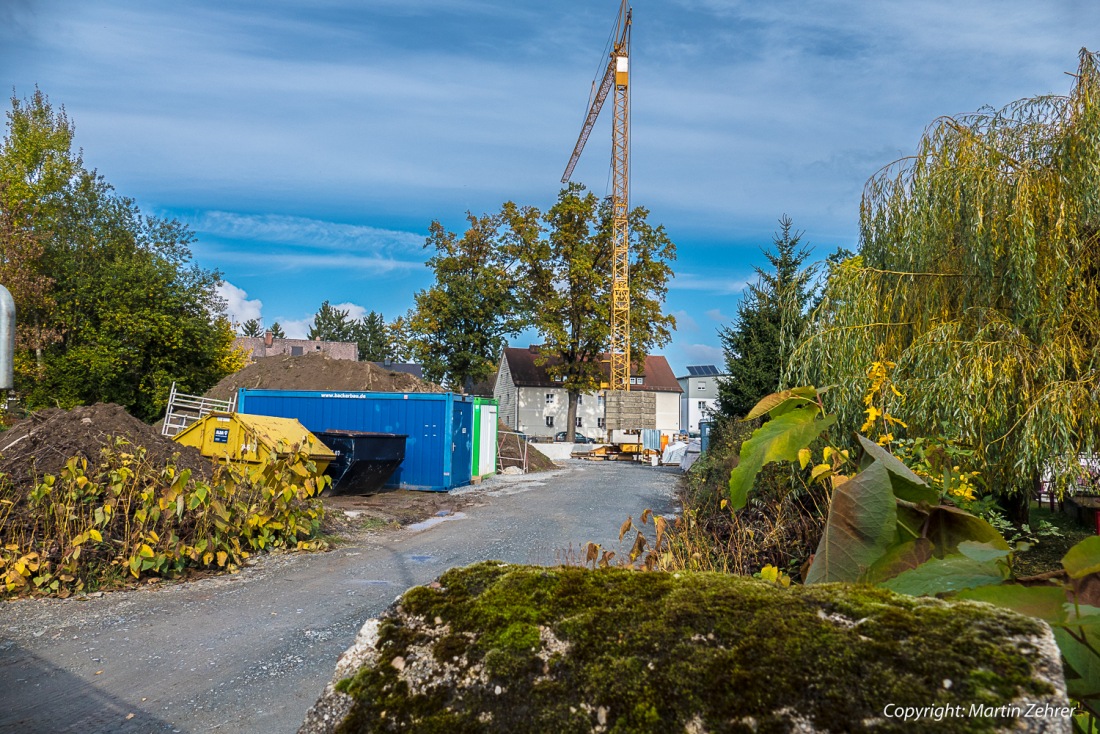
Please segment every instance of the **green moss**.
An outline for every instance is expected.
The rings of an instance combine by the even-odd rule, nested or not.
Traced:
[[[1038,634],[1041,627],[1024,617],[978,605],[929,603],[870,587],[816,586],[782,590],[754,580],[717,574],[640,573],[616,569],[597,571],[506,566],[492,562],[446,572],[437,587],[411,589],[400,602],[404,612],[429,623],[413,630],[391,618],[380,627],[380,664],[361,671],[346,687],[356,702],[341,731],[591,731],[602,706],[609,732],[681,731],[696,716],[707,731],[748,731],[750,716],[760,731],[787,731],[790,722],[780,710],[794,711],[820,729],[858,732],[889,703],[906,706],[979,703],[1000,706],[1024,694],[1035,696],[1051,692],[1031,676],[1035,657],[1003,644],[1004,638]],[[412,693],[391,661],[425,644],[440,663],[464,655],[489,682],[464,687],[419,685]],[[883,721],[876,731],[954,731],[990,731],[1012,720],[956,718],[937,722]],[[569,647],[563,654],[541,649],[540,627]],[[450,631],[430,634],[437,617]],[[478,717],[492,710],[492,721]]]

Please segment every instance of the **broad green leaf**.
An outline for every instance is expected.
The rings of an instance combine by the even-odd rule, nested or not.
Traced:
[[[769,413],[775,418],[796,407],[801,407],[816,401],[817,391],[812,387],[798,387],[771,394],[761,399],[745,417],[743,421],[749,421]]]
[[[958,544],[958,551],[966,557],[976,561],[983,562],[994,561],[1008,556],[1011,551],[997,547],[989,543],[981,543],[974,541],[963,541]]]
[[[858,581],[888,549],[896,537],[896,503],[890,488],[889,474],[882,464],[876,463],[837,487],[834,492],[825,529],[806,579],[807,584],[838,581]]]
[[[931,505],[939,504],[939,494],[935,489],[927,485],[923,480],[888,451],[861,435],[858,438],[864,452],[861,462],[863,469],[873,461],[881,462],[891,474],[891,481],[894,494],[900,499],[915,503],[925,502]]]
[[[1073,546],[1065,555],[1061,563],[1071,578],[1080,578],[1100,571],[1100,536],[1091,536]]]
[[[995,549],[1012,550],[1001,534],[985,520],[958,508],[945,505],[940,505],[930,509],[926,535],[935,545],[934,556],[941,558],[959,553],[959,544],[965,541],[972,541],[991,544]]]
[[[1100,630],[1075,628],[1072,635],[1069,630],[1055,626],[1053,631],[1064,661],[1066,685],[1070,698],[1089,699],[1100,696],[1100,657],[1093,650],[1100,650]],[[1085,641],[1076,638],[1083,636]]]
[[[894,577],[903,572],[917,567],[931,558],[933,548],[932,543],[925,538],[917,538],[903,542],[896,542],[874,563],[861,580],[866,583],[876,584]]]
[[[935,558],[914,569],[902,573],[880,585],[895,592],[914,596],[927,596],[1000,583],[1005,580],[1007,572],[1003,565],[993,562],[976,561],[961,555],[952,555],[945,558]]]
[[[792,411],[769,421],[754,431],[751,438],[742,444],[738,466],[731,471],[729,483],[731,508],[735,511],[744,507],[748,494],[759,471],[767,463],[782,460],[794,462],[798,460],[798,451],[806,447],[836,420],[835,416],[829,416],[821,420],[815,419],[819,411],[817,404],[813,404]]]
[[[1065,619],[1066,592],[1064,588],[1059,586],[1041,586],[1027,587],[1014,584],[998,584],[967,589],[959,592],[955,598],[960,599],[985,602],[1012,610],[1025,615],[1041,619],[1051,624],[1057,624]]]

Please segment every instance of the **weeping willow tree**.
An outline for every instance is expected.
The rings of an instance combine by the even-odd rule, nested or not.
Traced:
[[[868,369],[873,363],[896,363],[891,375],[898,393],[889,392],[888,411],[908,425],[898,435],[941,436],[971,447],[990,489],[1002,498],[1024,500],[1044,473],[1062,490],[1079,474],[1079,456],[1097,451],[1100,429],[1100,55],[1083,50],[1070,96],[1048,96],[1018,101],[1000,110],[985,109],[968,116],[939,119],[925,130],[916,154],[884,168],[867,183],[861,206],[861,252],[832,271],[823,298],[789,367],[793,384],[835,385],[831,398],[841,426],[855,432],[865,420],[863,397],[874,387]]]

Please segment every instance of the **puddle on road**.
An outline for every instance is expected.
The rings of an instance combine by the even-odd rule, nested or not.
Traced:
[[[436,516],[420,522],[408,525],[406,529],[413,532],[425,530],[444,522],[460,519],[464,519],[468,516],[462,512],[455,512],[444,516]]]
[[[423,564],[431,562],[435,560],[434,556],[428,555],[410,555],[406,557],[414,563]]]

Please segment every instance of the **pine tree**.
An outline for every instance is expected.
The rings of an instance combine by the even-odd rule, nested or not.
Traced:
[[[314,317],[314,322],[307,335],[307,339],[336,342],[346,342],[355,340],[354,336],[355,320],[349,318],[349,311],[335,308],[326,299]]]
[[[258,319],[253,318],[244,322],[241,326],[241,334],[245,337],[259,337],[263,335],[263,330]]]
[[[745,416],[762,397],[777,390],[794,348],[801,337],[807,320],[807,309],[813,298],[813,281],[817,266],[802,267],[811,252],[801,244],[801,232],[792,232],[792,221],[785,213],[779,220],[781,230],[773,236],[773,249],[764,253],[772,267],[768,270],[756,267],[757,281],[748,286],[733,326],[721,328],[718,333],[724,349],[728,377],[719,389],[719,411],[728,416]]]
[[[360,361],[382,361],[390,357],[391,350],[386,329],[386,323],[382,315],[372,310],[360,320],[355,322],[353,330],[354,338],[358,345],[358,357]]]
[[[286,335],[283,329],[277,321],[273,322],[269,330],[273,338],[280,339],[285,339]]]

